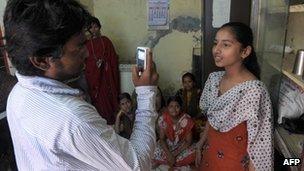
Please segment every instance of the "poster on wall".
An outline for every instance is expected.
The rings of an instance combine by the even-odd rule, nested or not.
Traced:
[[[230,12],[231,0],[214,0],[213,3],[213,11],[212,24],[213,28],[218,28],[222,26],[224,24],[228,22],[229,22],[230,18]]]
[[[148,29],[151,30],[168,30],[169,28],[169,0],[149,0],[147,6],[148,4]]]

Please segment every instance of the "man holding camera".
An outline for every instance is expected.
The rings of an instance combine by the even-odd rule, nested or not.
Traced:
[[[115,132],[98,113],[94,107],[83,100],[81,91],[66,84],[77,80],[85,68],[84,61],[88,54],[85,44],[86,39],[84,33],[87,20],[90,15],[79,3],[73,0],[8,0],[4,17],[5,34],[7,41],[7,50],[10,58],[17,71],[18,82],[10,93],[7,105],[7,117],[13,142],[16,159],[19,170],[149,170],[155,144],[154,124],[157,115],[155,109],[155,98],[158,75],[152,65],[152,54],[148,54],[147,68],[139,77],[137,69],[133,67],[133,80],[138,96],[138,106],[134,128],[130,141],[119,136]]]

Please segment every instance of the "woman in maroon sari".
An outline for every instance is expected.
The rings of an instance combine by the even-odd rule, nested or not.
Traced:
[[[115,123],[115,117],[114,113],[118,106],[118,102],[116,97],[118,96],[120,88],[119,81],[118,62],[118,58],[112,43],[107,37],[101,36],[100,32],[101,26],[99,20],[93,16],[90,23],[91,23],[89,30],[91,37],[86,43],[89,52],[89,56],[86,60],[86,72],[85,72],[92,104],[94,105],[101,116],[106,119],[108,124],[111,125]]]

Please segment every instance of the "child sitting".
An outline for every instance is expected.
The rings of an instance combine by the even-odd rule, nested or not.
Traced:
[[[116,119],[114,128],[116,132],[117,133],[121,136],[128,139],[130,138],[132,132],[135,116],[135,115],[132,109],[132,103],[130,95],[127,93],[123,93],[118,96],[119,105],[120,109],[116,116]]]
[[[194,146],[192,143],[192,130],[194,123],[189,115],[188,115],[181,110],[182,102],[179,97],[169,97],[167,104],[167,110],[163,112],[162,116],[160,117],[158,122],[160,139],[158,141],[154,156],[154,166],[161,165],[169,165],[171,168],[185,166],[189,165],[195,161],[195,151]]]

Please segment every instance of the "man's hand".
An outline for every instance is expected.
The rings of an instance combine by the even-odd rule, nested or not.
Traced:
[[[155,67],[153,63],[152,57],[152,53],[149,49],[149,53],[147,55],[147,62],[146,69],[142,72],[141,76],[139,76],[139,72],[137,66],[134,66],[132,69],[132,77],[133,83],[135,87],[140,86],[153,86],[157,85],[158,78],[158,74],[155,69]]]

